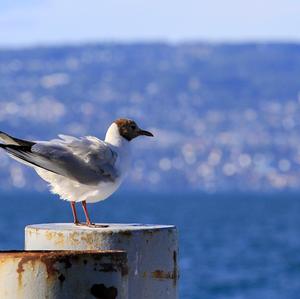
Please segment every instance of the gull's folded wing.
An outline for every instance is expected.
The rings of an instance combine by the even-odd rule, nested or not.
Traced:
[[[34,167],[39,167],[49,171],[76,181],[83,184],[91,185],[95,185],[101,182],[114,181],[118,175],[114,166],[117,156],[110,148],[107,144],[94,137],[84,137],[79,139],[72,137],[60,136],[64,139],[57,139],[45,142],[37,142],[30,145],[0,144],[1,147],[7,151],[11,156],[21,162]]]

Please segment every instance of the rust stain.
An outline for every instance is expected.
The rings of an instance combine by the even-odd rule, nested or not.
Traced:
[[[161,270],[155,270],[155,271],[151,273],[152,277],[156,279],[172,279],[175,287],[179,278],[179,274],[177,262],[177,253],[174,249],[173,254],[173,271],[171,272],[169,272]],[[146,274],[145,272],[144,275]]]
[[[41,257],[41,262],[43,262],[45,264],[47,273],[47,278],[49,278],[58,273],[60,272],[54,267],[54,265],[57,261],[58,260],[52,257]]]
[[[90,246],[88,247],[93,249],[94,248],[94,244],[95,236],[93,233],[88,233],[90,234],[85,234],[85,235],[81,237],[81,240],[85,242],[86,244],[86,245]]]
[[[30,263],[31,263],[33,269],[34,268],[35,268],[36,263],[42,263],[45,265],[47,274],[47,278],[51,278],[51,277],[59,272],[54,266],[54,264],[58,261],[56,257],[49,254],[49,256],[47,256],[38,254],[36,255],[26,255],[19,260],[18,267],[17,269],[19,286],[22,286],[22,275],[24,271],[24,265]]]
[[[51,232],[47,232],[46,231],[45,236],[47,240],[51,240],[53,236],[53,233]]]
[[[152,272],[152,277],[158,279],[175,279],[174,273],[172,272],[168,272],[161,270],[154,270],[156,271]]]
[[[59,255],[55,252],[49,252],[46,254],[41,252],[33,253],[35,252],[31,252],[26,254],[26,253],[21,257],[19,259],[17,270],[19,287],[22,287],[22,275],[25,270],[24,269],[24,265],[30,263],[34,269],[36,264],[41,263],[45,265],[47,274],[47,279],[49,279],[61,273],[59,271],[55,266],[56,263],[64,263],[65,265],[65,269],[69,269],[72,265],[70,261],[68,256]]]
[[[79,256],[83,256],[92,254],[95,258],[101,259],[103,257],[110,257],[121,258],[125,256],[125,251],[121,250],[19,250],[21,251],[15,250],[11,250],[13,251],[0,251],[0,261],[4,261],[7,257],[12,258],[21,258],[25,256],[32,256],[30,257],[39,256],[37,257],[44,256],[50,256],[48,255],[59,257],[68,256],[72,257]]]
[[[117,288],[113,287],[114,286],[108,287],[107,287],[103,284],[95,284],[91,287],[90,291],[93,296],[99,299],[116,299],[118,295],[118,291]]]
[[[50,241],[53,240],[54,240],[54,241],[56,245],[60,245],[63,246],[64,244],[64,234],[61,232],[56,232],[46,231],[45,234],[46,239]]]
[[[18,263],[18,266],[16,271],[18,274],[18,284],[21,289],[22,285],[23,275],[24,269],[24,265],[29,263],[31,264],[33,269],[35,268],[37,263],[42,263],[45,265],[47,273],[47,278],[50,278],[55,274],[60,272],[54,267],[54,265],[57,261],[56,259],[51,256],[33,255],[26,255],[22,257],[21,257]]]
[[[68,235],[68,236],[70,240],[71,240],[73,244],[78,244],[79,240],[79,234],[77,232],[73,232]]]
[[[64,264],[64,269],[72,268],[72,262],[82,262],[86,265],[91,258],[99,261],[100,271],[121,271],[122,275],[128,275],[127,258],[127,254],[123,251],[101,251],[93,250],[81,251],[67,250],[65,251],[22,251],[0,252],[0,261],[2,265],[8,259],[15,259],[17,262],[17,268],[19,288],[23,289],[23,272],[25,272],[25,265],[29,263],[33,269],[37,266],[43,264],[45,265],[47,274],[47,279],[59,279],[62,283],[65,279],[65,276],[58,271],[63,267],[56,268],[58,263]],[[105,263],[105,258],[109,258],[109,262]],[[79,260],[80,256],[83,260]]]
[[[16,271],[17,271],[18,275],[18,284],[19,288],[22,288],[22,273],[24,272],[24,268],[23,265],[28,262],[31,261],[32,261],[32,257],[25,257],[21,258],[18,264],[18,267]]]

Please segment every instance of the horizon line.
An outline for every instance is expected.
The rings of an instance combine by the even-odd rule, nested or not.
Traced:
[[[76,41],[52,42],[40,42],[32,43],[24,44],[26,43],[14,44],[0,45],[0,51],[17,50],[26,50],[42,48],[51,48],[74,47],[90,46],[103,45],[117,45],[121,46],[132,45],[167,45],[171,46],[192,45],[258,45],[300,45],[300,40],[296,39],[230,39],[217,39],[219,40],[211,39],[190,39],[178,41],[165,40],[159,39],[154,39],[150,40],[148,39],[118,40],[114,39],[108,40],[98,40]]]

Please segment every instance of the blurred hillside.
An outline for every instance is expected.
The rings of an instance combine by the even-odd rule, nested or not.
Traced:
[[[210,191],[238,190],[247,191],[267,191],[281,189],[300,190],[300,45],[290,44],[244,44],[238,45],[208,44],[186,44],[178,45],[156,44],[101,44],[69,47],[58,47],[0,51],[0,129],[22,138],[43,139],[53,138],[60,133],[76,135],[95,135],[102,138],[111,121],[119,117],[130,117],[136,119],[141,126],[154,132],[156,139],[141,139],[134,144],[137,151],[132,171],[127,181],[130,189],[165,190],[181,190],[185,188]],[[0,187],[5,188],[13,187],[38,189],[46,187],[33,172],[14,162],[0,153]]]

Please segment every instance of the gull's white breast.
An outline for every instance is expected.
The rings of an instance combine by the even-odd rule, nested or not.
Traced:
[[[129,142],[120,136],[116,125],[112,124],[108,130],[106,136],[105,141],[113,151],[118,155],[114,166],[118,174],[117,178],[113,181],[109,182],[100,182],[96,185],[88,185],[82,184],[76,181],[38,167],[34,167],[40,177],[49,183],[52,192],[59,195],[61,199],[78,202],[86,200],[89,203],[93,203],[104,200],[112,194],[119,188],[129,169],[131,157]]]
[[[129,160],[129,156],[124,155],[122,156],[118,156],[116,163],[116,167],[118,171],[119,175],[117,179],[113,182],[101,182],[97,185],[94,186],[81,184],[75,181],[48,171],[41,168],[36,167],[35,169],[39,176],[43,179],[49,183],[52,192],[59,195],[61,199],[78,202],[86,200],[88,203],[92,203],[100,201],[105,199],[115,192],[119,187],[126,176],[130,161]]]

